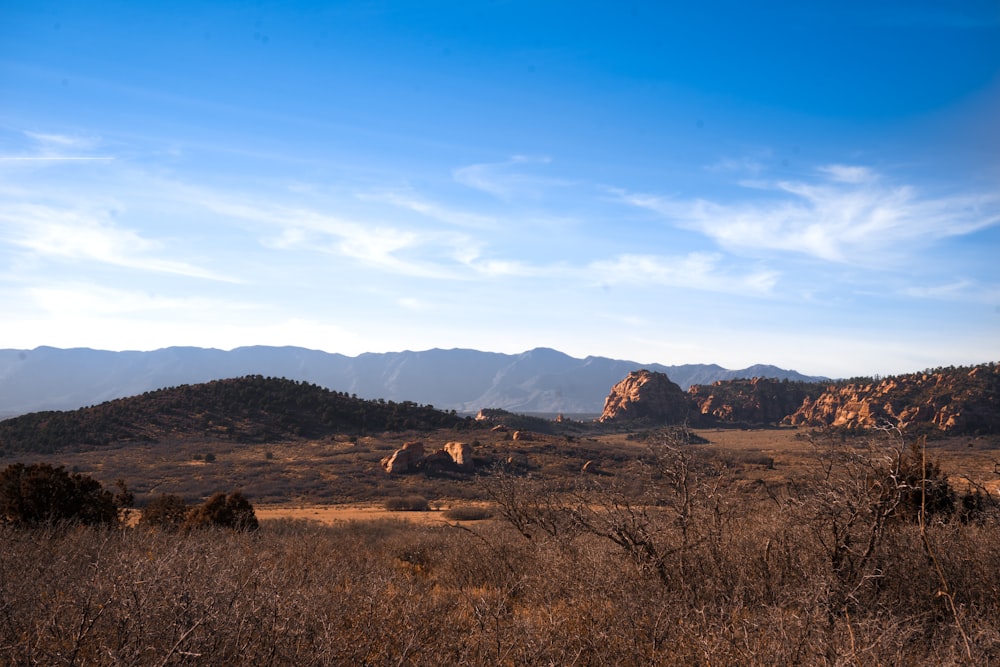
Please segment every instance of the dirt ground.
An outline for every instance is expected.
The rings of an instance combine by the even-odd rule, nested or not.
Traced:
[[[404,521],[426,525],[454,523],[443,516],[447,505],[428,511],[389,511],[380,506],[366,505],[352,505],[312,505],[294,506],[276,505],[255,507],[256,516],[261,522],[284,519],[313,521],[326,525],[355,521],[392,520]]]

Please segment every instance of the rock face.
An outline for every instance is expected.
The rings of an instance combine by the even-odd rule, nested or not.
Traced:
[[[448,442],[442,450],[448,455],[455,466],[465,469],[471,469],[473,466],[472,453],[472,448],[470,444],[461,442]]]
[[[437,469],[448,468],[469,471],[474,468],[472,445],[467,443],[457,442],[449,442],[442,448],[427,454],[421,442],[408,442],[390,456],[383,458],[380,463],[383,469],[389,474],[400,474],[427,469]]]
[[[391,456],[383,458],[381,462],[382,467],[390,474],[398,474],[408,472],[415,469],[420,462],[424,459],[424,447],[422,443],[418,442],[407,442],[399,449],[394,452]]]
[[[829,384],[815,383],[789,382],[765,378],[755,378],[747,380],[718,381],[709,385],[695,385],[689,388],[688,395],[694,404],[695,410],[701,415],[728,423],[759,424],[777,424],[798,410],[806,399],[820,396],[827,388]]]
[[[643,422],[651,424],[676,424],[684,422],[691,413],[691,404],[686,394],[664,374],[643,369],[631,373],[613,387],[606,399],[600,422]]]
[[[856,382],[828,386],[824,392],[815,398],[806,398],[798,410],[786,417],[785,423],[796,425],[862,428],[888,424],[906,429],[932,429],[954,434],[1000,433],[1000,365],[988,364],[974,367],[939,369],[932,371],[891,377],[876,381]]]

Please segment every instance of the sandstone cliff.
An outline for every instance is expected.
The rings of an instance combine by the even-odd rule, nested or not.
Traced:
[[[676,424],[685,422],[691,413],[691,402],[678,385],[669,380],[666,374],[643,369],[631,372],[628,376],[613,387],[606,399],[600,422],[639,422],[653,424]]]
[[[808,397],[798,409],[784,420],[787,424],[817,426],[837,426],[851,428],[878,426],[884,424],[898,425],[905,429],[939,430],[952,434],[1000,433],[1000,366],[992,363],[978,366],[941,369],[874,380],[831,385],[815,399]]]
[[[645,370],[634,372],[614,386],[607,398],[601,422],[639,420],[662,424],[686,421],[694,425],[709,425],[713,423],[746,424],[786,424],[819,427],[868,428],[886,425],[897,426],[910,431],[968,434],[1000,433],[1000,364],[990,363],[976,366],[943,368],[878,379],[858,379],[839,382],[787,382],[763,378],[721,381],[708,385],[693,385],[685,395],[663,374]]]

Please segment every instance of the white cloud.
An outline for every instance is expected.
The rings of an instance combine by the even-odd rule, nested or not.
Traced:
[[[953,302],[974,302],[992,305],[1000,303],[1000,285],[984,285],[972,280],[961,279],[952,282],[935,285],[910,286],[903,289],[902,294],[909,297],[927,299],[943,300]]]
[[[7,223],[6,241],[44,258],[95,262],[126,268],[214,280],[234,282],[233,279],[191,264],[158,257],[156,253],[163,244],[143,237],[133,230],[121,228],[109,220],[110,215],[107,209],[75,208],[56,208],[51,206],[31,204],[16,204],[0,210],[0,221]]]
[[[358,195],[358,198],[365,201],[385,203],[396,207],[415,212],[425,217],[459,227],[481,230],[495,229],[498,223],[494,218],[487,216],[460,210],[429,201],[411,192],[388,191],[379,193],[366,193]]]
[[[913,246],[951,237],[966,235],[1000,223],[1000,199],[995,195],[956,195],[935,198],[924,196],[913,186],[893,186],[884,184],[878,174],[865,167],[833,165],[820,168],[821,179],[817,182],[785,181],[744,183],[774,194],[770,199],[720,204],[706,199],[688,200],[663,198],[652,195],[625,193],[620,195],[623,202],[654,211],[676,224],[702,233],[734,252],[761,250],[798,253],[833,262],[868,265],[897,258]]]
[[[502,199],[508,199],[516,195],[527,196],[537,196],[540,191],[550,187],[572,185],[569,181],[538,176],[517,168],[525,166],[551,163],[551,158],[544,156],[534,156],[516,155],[503,162],[474,164],[454,169],[452,173],[454,180],[462,185],[488,193]]]
[[[871,169],[861,166],[837,165],[827,165],[819,168],[820,172],[825,174],[832,180],[836,182],[856,184],[875,181],[879,178]]]
[[[100,142],[99,138],[88,136],[87,137],[25,131],[24,134],[31,139],[44,151],[57,149],[62,150],[68,149],[83,150],[88,150],[98,146]]]
[[[737,274],[720,270],[721,256],[717,254],[692,253],[679,257],[671,257],[637,254],[623,254],[613,259],[593,262],[588,267],[589,275],[600,284],[659,285],[726,293],[741,294],[765,295],[772,291],[779,277],[776,272],[764,270],[749,273]]]
[[[7,163],[27,162],[90,161],[102,161],[109,162],[114,160],[112,156],[98,155],[88,155],[87,152],[95,148],[102,142],[96,137],[75,136],[47,133],[26,132],[22,133],[31,140],[30,150],[18,154],[0,155],[0,161]]]
[[[389,225],[361,223],[309,209],[275,205],[239,203],[227,198],[204,193],[197,201],[209,209],[230,217],[261,223],[278,229],[278,236],[264,238],[262,242],[265,246],[277,249],[300,249],[337,255],[379,268],[408,276],[434,278],[458,278],[454,267],[442,263],[440,258],[460,256],[468,253],[469,242],[463,235],[422,230],[412,231]],[[429,255],[431,259],[423,259],[420,254]]]

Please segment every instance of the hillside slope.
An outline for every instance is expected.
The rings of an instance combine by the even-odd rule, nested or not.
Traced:
[[[332,434],[358,434],[409,429],[424,430],[458,425],[465,420],[455,415],[410,402],[368,401],[305,383],[282,379],[249,376],[241,378],[168,388],[69,412],[38,412],[0,421],[0,451],[48,453],[65,449],[90,448],[130,442],[155,442],[163,438],[196,437],[244,442],[263,442],[302,437],[317,438]]]

